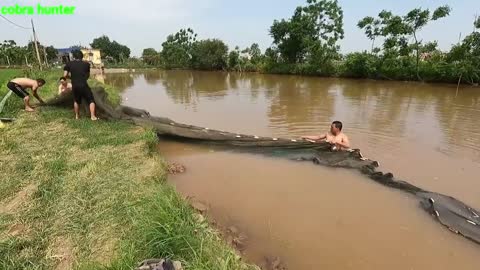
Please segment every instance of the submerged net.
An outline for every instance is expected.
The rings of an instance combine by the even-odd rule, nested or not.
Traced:
[[[480,212],[452,197],[428,191],[401,180],[396,179],[392,173],[384,173],[378,170],[378,162],[363,158],[359,150],[347,151],[332,151],[329,143],[311,143],[307,141],[255,136],[233,133],[177,123],[167,118],[150,116],[147,111],[120,105],[114,109],[108,102],[106,92],[101,88],[95,88],[93,91],[97,106],[98,115],[104,119],[117,119],[130,121],[138,125],[153,128],[159,136],[163,136],[178,140],[187,141],[195,143],[204,143],[228,146],[230,148],[240,149],[243,151],[261,153],[269,155],[286,157],[299,161],[309,161],[319,165],[355,169],[371,179],[383,185],[407,192],[418,198],[422,207],[436,220],[452,231],[480,244]],[[73,99],[71,94],[51,99],[46,105],[72,107]]]

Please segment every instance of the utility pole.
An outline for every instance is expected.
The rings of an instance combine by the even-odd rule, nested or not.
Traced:
[[[42,65],[40,56],[38,48],[38,43],[36,34],[33,22],[33,19],[31,19],[32,28],[33,32],[34,43],[36,52],[37,58],[39,65],[40,70],[42,70]]]
[[[47,54],[45,46],[43,48],[44,53],[45,65],[48,69],[48,63]]]
[[[10,56],[6,55],[7,63],[8,63],[8,67],[10,67],[10,62],[9,57]]]
[[[27,55],[23,55],[25,56],[25,61],[28,68],[29,65],[27,58]]]

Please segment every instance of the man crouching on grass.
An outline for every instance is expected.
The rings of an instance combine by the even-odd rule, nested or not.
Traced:
[[[25,111],[30,112],[34,111],[30,104],[30,96],[26,89],[30,88],[32,91],[34,97],[42,104],[45,102],[40,98],[38,94],[38,90],[45,84],[45,79],[37,79],[35,80],[27,78],[15,78],[7,83],[7,88],[14,92],[18,96],[23,99],[25,107]]]

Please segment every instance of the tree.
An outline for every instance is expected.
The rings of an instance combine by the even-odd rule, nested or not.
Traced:
[[[366,35],[372,42],[371,52],[373,52],[376,38],[382,34],[381,23],[382,22],[378,19],[374,19],[373,17],[367,16],[358,22],[357,26],[361,29],[364,29]]]
[[[102,35],[104,36],[99,37],[94,39],[90,45],[92,48],[101,50],[101,54],[102,58],[107,58],[112,57],[110,58],[115,58],[113,55],[112,44],[108,36]]]
[[[431,17],[428,9],[423,10],[419,8],[411,10],[407,15],[403,17],[403,19],[405,34],[409,35],[413,35],[415,41],[414,48],[416,55],[416,70],[417,76],[420,80],[419,70],[420,48],[422,41],[419,41],[417,36],[419,31],[430,21],[435,21],[441,18],[443,18],[449,15],[452,9],[448,6],[441,6],[435,10]]]
[[[131,53],[130,49],[126,46],[121,44],[116,41],[110,41],[109,37],[104,35],[94,39],[90,45],[92,48],[101,50],[102,58],[113,58],[115,61],[120,62],[127,58],[129,58]]]
[[[257,43],[253,43],[250,47],[248,51],[248,52],[250,56],[250,60],[253,65],[257,65],[261,62],[262,58],[262,52],[258,44]]]
[[[275,20],[270,29],[270,34],[284,61],[288,63],[297,63],[303,61],[305,55],[308,47],[307,40],[312,40],[314,30],[310,22],[303,16],[301,7],[297,7],[295,13],[289,21],[283,19],[280,21]]]
[[[240,58],[239,46],[235,47],[235,50],[233,50],[229,53],[228,58],[228,66],[230,70],[238,70],[239,65],[240,63],[240,61],[239,56]]]
[[[47,54],[47,58],[48,62],[51,62],[57,59],[57,55],[58,53],[56,49],[52,46],[49,46],[45,48],[46,54]]]
[[[191,56],[191,52],[193,44],[196,40],[197,36],[191,28],[186,29],[181,29],[176,33],[168,36],[166,41],[162,45],[161,58],[166,68],[185,68],[189,67]]]
[[[15,41],[11,40],[6,40],[1,43],[0,44],[0,58],[5,64],[10,65],[21,65],[25,60],[25,56],[29,57],[29,55],[27,55],[27,48],[25,47],[18,46]]]
[[[479,83],[480,81],[480,34],[478,31],[480,28],[479,20],[477,18],[474,22],[474,31],[469,35],[465,37],[463,41],[459,44],[453,46],[450,51],[447,55],[447,61],[453,64],[455,67],[454,71],[459,78],[458,82],[459,84],[463,80],[472,84]]]
[[[336,43],[339,39],[343,39],[344,35],[343,24],[343,11],[339,5],[337,0],[332,1],[324,0],[316,1],[318,0],[307,0],[308,5],[302,9],[310,19],[313,20],[315,32],[315,37],[322,40],[332,47],[336,45]]]
[[[113,41],[111,45],[111,54],[110,56],[114,58],[116,60],[120,62],[123,62],[130,57],[130,53],[131,53],[130,49],[126,46],[118,43],[119,42]]]
[[[218,39],[208,39],[195,42],[192,49],[191,54],[191,67],[196,69],[211,70],[222,70],[227,68],[227,62],[228,46],[222,41]]]
[[[4,40],[0,45],[0,61],[5,64],[10,65],[21,65],[26,64],[25,59],[30,63],[37,63],[37,60],[35,52],[35,46],[33,41],[31,41],[25,46],[18,46],[14,40]],[[45,61],[45,52],[46,54],[46,58],[49,63],[57,59],[57,50],[52,46],[45,47],[47,46],[37,43],[42,62]]]
[[[440,6],[432,14],[428,8],[424,10],[420,8],[413,9],[404,16],[394,15],[392,12],[384,10],[379,13],[377,19],[370,17],[366,17],[359,21],[358,26],[365,30],[366,36],[370,39],[375,40],[376,36],[380,35],[385,37],[383,47],[385,57],[408,56],[415,50],[415,64],[416,76],[420,80],[419,67],[420,55],[426,47],[422,45],[423,41],[418,38],[419,31],[431,21],[435,21],[449,15],[451,11],[450,6]],[[409,40],[412,36],[415,42],[410,45]]]
[[[31,63],[36,64],[34,65],[38,64],[37,56],[35,47],[35,43],[34,41],[30,41],[27,45],[27,57],[30,62]],[[46,59],[48,63],[51,60],[56,58],[57,54],[56,49],[55,51],[55,55],[50,59],[48,56],[48,52],[46,56],[45,53],[47,47],[44,46],[44,45],[37,41],[38,53],[39,51],[40,56],[40,60],[43,64],[45,62],[45,58]]]
[[[307,5],[303,7],[301,6],[297,7],[292,17],[288,20],[283,19],[280,21],[275,20],[270,29],[270,35],[272,36],[274,45],[279,52],[282,59],[288,63],[304,63],[309,57],[312,62],[319,62],[315,58],[325,53],[329,53],[338,51],[337,41],[344,38],[343,23],[343,12],[339,5],[337,0],[307,0]],[[320,54],[320,50],[325,50],[321,53]]]
[[[160,53],[155,50],[156,49],[151,48],[147,48],[143,50],[142,57],[143,61],[149,65],[156,66],[160,64]]]
[[[474,22],[474,28],[476,29],[480,29],[480,17],[476,17],[475,21]]]

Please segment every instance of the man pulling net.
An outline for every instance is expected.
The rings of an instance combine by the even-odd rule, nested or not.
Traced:
[[[330,131],[322,135],[316,136],[303,136],[302,139],[315,143],[321,142],[325,141],[331,144],[333,151],[337,151],[346,150],[350,149],[350,143],[348,137],[342,132],[343,126],[342,122],[338,121],[335,121],[331,124]]]

